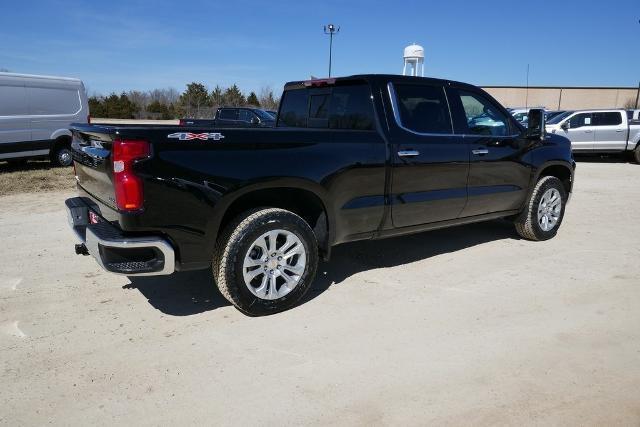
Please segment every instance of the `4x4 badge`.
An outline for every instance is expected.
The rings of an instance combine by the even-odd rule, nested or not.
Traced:
[[[200,133],[182,132],[177,133],[168,134],[167,138],[173,138],[178,139],[182,141],[195,140],[193,139],[205,140],[209,140],[218,141],[225,138],[221,133]]]

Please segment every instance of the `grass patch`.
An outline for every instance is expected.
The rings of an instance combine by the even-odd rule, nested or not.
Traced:
[[[27,162],[13,163],[9,163],[0,161],[0,196],[12,194],[54,191],[75,189],[75,180],[72,167],[55,167],[47,160],[36,160]]]

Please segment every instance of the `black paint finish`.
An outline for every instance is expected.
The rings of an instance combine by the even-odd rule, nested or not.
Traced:
[[[393,115],[387,84],[399,81],[448,87],[454,85],[480,91],[472,86],[442,80],[381,75],[351,76],[343,81],[364,81],[370,85],[376,120],[376,130],[344,130],[301,128],[220,128],[161,126],[118,126],[74,125],[72,146],[81,195],[93,200],[100,215],[130,234],[160,234],[170,240],[176,249],[178,268],[183,270],[206,267],[210,261],[215,242],[226,215],[241,200],[250,200],[266,191],[295,191],[292,203],[316,203],[322,207],[327,229],[326,247],[358,239],[384,237],[510,215],[519,211],[538,176],[548,166],[562,167],[572,179],[575,166],[567,139],[551,134],[543,141],[525,140],[523,127],[513,122],[514,136],[507,138],[470,137],[459,133],[447,135],[418,135],[399,127]],[[111,143],[115,138],[148,140],[152,145],[152,158],[137,163],[135,168],[144,181],[144,209],[137,213],[120,213],[115,208],[110,155]],[[219,132],[225,136],[221,141],[181,140],[166,138],[170,133],[183,132]],[[482,158],[472,158],[471,150],[478,147],[489,148],[490,154]],[[420,156],[402,159],[396,152],[407,149],[419,150]],[[302,87],[300,81],[286,85],[285,90]]]

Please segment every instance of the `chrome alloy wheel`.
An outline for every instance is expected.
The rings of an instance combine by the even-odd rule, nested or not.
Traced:
[[[554,188],[550,188],[544,193],[539,202],[537,218],[540,228],[544,231],[550,231],[556,226],[560,218],[562,207],[562,199],[559,191]]]
[[[298,284],[305,270],[306,262],[306,251],[302,242],[294,233],[286,230],[279,229],[267,232],[256,239],[249,248],[244,258],[242,270],[245,284],[251,293],[260,299],[273,300],[283,297],[292,291]]]

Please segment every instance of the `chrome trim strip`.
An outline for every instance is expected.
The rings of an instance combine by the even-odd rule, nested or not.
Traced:
[[[18,158],[23,157],[28,157],[44,155],[48,155],[50,151],[49,149],[44,149],[42,150],[20,151],[21,152],[8,153],[0,154],[0,159]]]
[[[76,226],[70,208],[67,211],[67,218],[70,226],[78,239],[86,245],[88,251],[102,268],[110,273],[129,276],[143,276],[166,275],[172,274],[175,270],[175,253],[173,248],[168,242],[161,238],[153,236],[143,237],[127,237],[126,240],[109,240],[100,238],[87,226],[85,229],[86,236],[84,239]],[[132,248],[155,248],[163,254],[164,260],[163,269],[156,272],[134,273],[126,273],[114,272],[106,269],[100,254],[99,246],[131,249]]]
[[[510,139],[520,137],[520,134],[516,134],[503,136],[485,135],[450,133],[427,133],[417,132],[403,126],[399,114],[399,108],[397,104],[397,96],[392,82],[388,82],[387,87],[394,118],[397,126],[410,133],[421,136],[451,137],[456,136],[466,138],[501,138]],[[447,94],[443,87],[449,110],[450,121],[453,129],[453,120]]]
[[[112,273],[129,276],[140,276],[167,275],[173,273],[175,269],[175,256],[173,248],[163,239],[155,237],[145,237],[127,238],[127,240],[105,240],[95,235],[91,229],[87,226],[86,233],[86,246],[89,252],[97,261],[102,268]],[[162,270],[157,272],[139,273],[125,273],[113,272],[105,268],[100,255],[99,246],[121,248],[131,249],[132,248],[156,248],[163,254],[164,260],[164,265]]]
[[[397,152],[398,156],[403,157],[408,157],[417,156],[420,154],[419,151],[415,150],[402,150]]]

